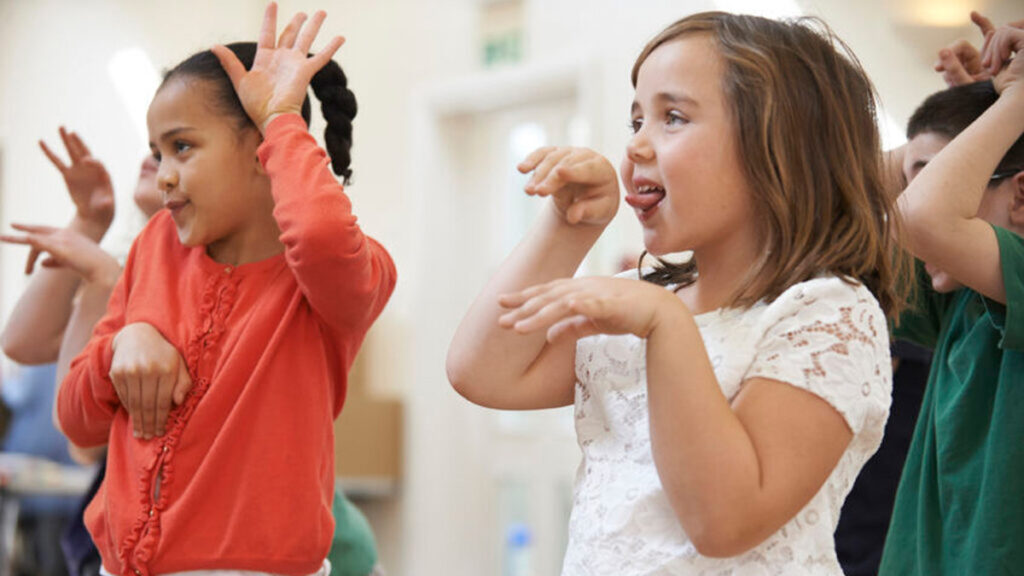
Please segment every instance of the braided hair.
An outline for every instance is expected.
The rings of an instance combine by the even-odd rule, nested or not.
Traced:
[[[326,150],[330,158],[333,172],[343,178],[344,183],[348,183],[351,177],[352,121],[357,112],[356,100],[352,91],[347,88],[347,78],[340,66],[332,59],[312,77],[310,85],[321,104],[321,110],[326,122],[324,138]],[[214,98],[212,104],[220,111],[236,119],[240,130],[254,126],[238,98],[230,79],[217,58],[209,49],[192,55],[164,74],[163,84],[176,77],[192,78],[209,82],[213,89]],[[238,42],[226,45],[238,58],[247,70],[252,68],[258,44],[252,42]],[[307,95],[302,104],[301,115],[306,124],[310,125],[311,111],[310,99]]]

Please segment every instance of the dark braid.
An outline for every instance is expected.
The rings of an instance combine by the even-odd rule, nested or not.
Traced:
[[[356,113],[356,101],[353,93],[347,89],[347,80],[340,66],[332,60],[313,77],[311,82],[314,92],[321,103],[322,111],[327,122],[325,133],[325,143],[334,173],[342,177],[347,185],[351,175],[352,120]],[[174,77],[192,78],[212,83],[214,101],[210,103],[222,113],[232,116],[238,121],[239,129],[255,128],[240,102],[229,78],[215,55],[209,49],[192,55],[166,73],[163,80],[164,85]],[[257,46],[254,42],[238,42],[226,45],[239,59],[247,71],[252,68]],[[306,124],[310,125],[311,111],[310,101],[307,95],[302,104],[301,115]]]
[[[327,123],[324,138],[326,149],[332,160],[333,171],[348,183],[352,173],[350,168],[353,127],[352,122],[357,112],[356,100],[352,91],[347,88],[347,78],[341,68],[335,61],[331,60],[313,76],[310,83],[314,93],[321,104],[321,111]]]

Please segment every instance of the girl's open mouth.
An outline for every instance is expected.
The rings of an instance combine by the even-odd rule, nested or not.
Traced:
[[[637,187],[637,194],[626,194],[625,199],[626,203],[635,209],[638,217],[642,222],[650,218],[655,212],[659,204],[664,198],[666,194],[664,188],[654,185],[646,185]]]

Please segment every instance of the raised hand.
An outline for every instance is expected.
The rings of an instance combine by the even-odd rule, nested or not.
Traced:
[[[310,80],[333,56],[344,42],[344,37],[336,36],[317,54],[309,56],[309,51],[326,16],[323,11],[316,12],[308,24],[304,13],[297,13],[275,41],[276,32],[277,4],[272,2],[266,9],[252,68],[248,71],[231,50],[221,45],[212,48],[231,80],[242,104],[250,118],[261,131],[279,114],[300,113]]]
[[[632,279],[597,277],[558,280],[530,287],[520,292],[499,296],[499,304],[510,311],[499,317],[499,326],[522,333],[546,330],[548,341],[553,342],[565,336],[580,338],[596,334],[621,334],[630,333],[642,338],[647,338],[670,309],[685,311],[685,305],[672,292],[654,284]]]
[[[983,49],[979,51],[972,43],[965,39],[958,39],[940,51],[934,69],[942,74],[944,80],[948,86],[956,86],[989,79],[993,76],[993,72],[987,67],[982,65],[982,55],[996,29],[991,20],[976,11],[971,11],[971,20],[978,28],[984,39]],[[1024,28],[1024,20],[1018,20],[1007,25],[1018,28]]]
[[[1024,29],[1011,26],[1002,26],[991,35],[982,54],[982,64],[994,75],[993,83],[997,91],[1002,94],[1013,85],[1018,92],[1024,82],[1024,57],[1020,57],[1024,49]]]
[[[103,164],[92,156],[90,150],[76,133],[67,131],[62,126],[59,131],[63,143],[69,155],[70,164],[67,164],[48,147],[44,141],[40,140],[39,144],[43,152],[64,178],[69,193],[77,209],[77,217],[89,226],[91,236],[98,241],[106,231],[114,217],[114,195],[109,174]]]
[[[135,437],[147,439],[165,434],[170,407],[183,403],[192,384],[187,366],[177,349],[164,338],[152,325],[145,323],[134,323],[126,326],[116,335],[112,343],[113,357],[109,374],[122,405],[128,410]]]
[[[619,193],[618,182],[614,168],[603,156],[589,149],[561,147],[546,147],[535,150],[516,168],[523,173],[534,172],[524,188],[527,194],[544,197],[551,196],[556,210],[569,225],[603,226],[609,223],[617,212],[619,204]]]
[[[941,50],[938,55],[939,59],[936,63],[934,69],[942,74],[943,80],[951,87],[985,80],[990,77],[988,71],[981,66],[981,58],[979,50],[969,41],[965,39],[959,39]]]
[[[89,282],[97,282],[112,287],[120,273],[120,266],[116,260],[85,235],[69,228],[59,228],[18,224],[12,224],[12,228],[24,233],[20,235],[0,235],[0,241],[8,243],[27,245],[31,248],[26,264],[25,273],[31,274],[40,255],[44,253],[49,255],[41,262],[42,266],[52,268],[66,267],[72,270]]]

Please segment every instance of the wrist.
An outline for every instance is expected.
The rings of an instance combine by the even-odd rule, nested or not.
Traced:
[[[1024,78],[1020,81],[1014,82],[1008,86],[1004,87],[1000,93],[1000,100],[1008,100],[1012,101],[1019,106],[1024,105]]]
[[[99,222],[85,218],[79,214],[76,214],[67,226],[68,229],[79,233],[98,243],[100,242],[109,228],[110,222]]]
[[[109,293],[115,286],[121,274],[121,268],[116,259],[104,252],[102,260],[96,264],[86,278],[86,286],[82,289],[96,289],[105,291]]]
[[[301,115],[301,109],[294,110],[284,110],[272,112],[265,117],[263,121],[258,124],[260,132],[265,135],[270,124],[277,118],[284,115],[293,114]]]
[[[697,330],[692,315],[687,307],[673,291],[656,286],[660,294],[652,312],[652,317],[647,329],[646,335],[639,335],[643,338],[649,339],[663,333],[674,331],[688,325]]]
[[[592,243],[596,241],[610,222],[596,223],[587,223],[581,222],[574,224],[568,222],[565,215],[558,207],[552,197],[545,202],[548,214],[553,220],[552,225],[559,233],[584,240]]]

